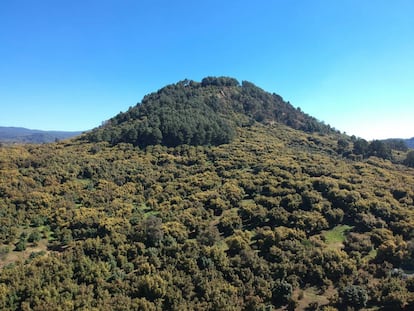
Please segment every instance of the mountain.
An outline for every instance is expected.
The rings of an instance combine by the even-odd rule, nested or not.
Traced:
[[[414,149],[414,136],[413,138],[407,139],[405,139],[405,142],[408,147],[412,149]]]
[[[83,132],[52,131],[48,131],[34,130],[18,127],[0,127],[0,142],[11,143],[44,143],[53,142],[57,140],[65,139],[77,136]]]
[[[382,141],[389,145],[393,148],[393,149],[402,151],[406,151],[408,147],[409,148],[414,149],[414,136],[413,138],[407,139],[386,139]]]
[[[168,86],[145,97],[140,104],[112,118],[102,126],[71,140],[41,145],[3,145],[0,150],[0,310],[364,310],[413,310],[414,306],[414,170],[391,158],[382,142],[367,142],[341,134],[283,101],[280,96],[268,93],[246,82],[241,84],[230,78],[207,78],[200,83],[187,81]],[[405,156],[405,151],[392,152],[392,156]],[[256,91],[252,93],[242,89],[247,85]]]

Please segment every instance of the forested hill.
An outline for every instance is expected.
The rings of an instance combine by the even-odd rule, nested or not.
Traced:
[[[86,137],[90,141],[107,141],[113,145],[122,142],[131,143],[140,147],[159,144],[170,146],[175,146],[183,144],[196,145],[217,145],[230,142],[234,136],[236,127],[245,125],[255,121],[267,124],[274,122],[280,122],[293,128],[309,132],[328,132],[332,131],[329,126],[325,125],[314,118],[296,109],[289,103],[284,101],[281,96],[268,93],[251,83],[244,80],[241,84],[235,79],[226,77],[208,77],[199,82],[186,80],[167,86],[154,93],[145,96],[141,103],[107,121],[105,125],[90,132]]]
[[[239,83],[232,78],[206,78],[200,83],[184,80],[145,97],[142,103],[115,117],[102,126],[77,139],[38,145],[30,144],[0,145],[0,310],[247,310],[383,310],[414,310],[414,168],[414,150],[404,149],[399,142],[366,141],[338,133],[283,101],[281,97],[267,93],[248,82]]]

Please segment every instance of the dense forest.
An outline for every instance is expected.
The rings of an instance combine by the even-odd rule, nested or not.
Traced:
[[[201,83],[189,80],[185,80],[165,87],[154,93],[148,95],[137,105],[107,121],[104,125],[90,132],[85,138],[92,142],[106,141],[113,145],[123,142],[142,147],[160,144],[171,147],[184,144],[193,145],[218,145],[230,142],[234,135],[235,128],[256,121],[264,123],[280,122],[295,128],[310,132],[316,131],[331,132],[331,128],[302,112],[283,100],[279,95],[267,93],[250,82],[244,81],[240,84],[236,79],[225,77],[208,77],[203,79]]]
[[[280,96],[269,94],[247,82],[240,84],[232,78],[206,78],[201,83],[186,81],[169,86],[145,97],[140,105],[116,116],[104,125],[76,139],[41,145],[0,146],[0,310],[362,310],[412,310],[414,306],[414,169],[407,167],[414,151],[379,141],[370,142],[341,134],[283,101]]]

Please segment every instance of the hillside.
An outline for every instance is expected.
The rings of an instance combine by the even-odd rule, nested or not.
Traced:
[[[197,84],[192,91],[202,108],[187,100],[193,96],[185,95],[167,105],[179,122],[169,129],[163,104],[157,104],[157,97],[172,88],[171,98],[176,98],[177,91],[186,89],[187,82],[169,86],[144,98],[141,104],[116,116],[104,125],[74,140],[49,144],[4,146],[0,148],[0,310],[307,310],[343,310],[347,308],[377,310],[412,310],[414,306],[414,243],[414,169],[375,156],[379,143],[367,145],[369,152],[358,155],[362,142],[340,134],[284,102],[281,98],[258,89],[265,99],[258,97],[253,108],[245,108],[231,98],[243,93],[243,85],[230,85]],[[187,144],[177,144],[164,138],[183,131],[188,115],[180,117],[184,103],[209,133],[211,126],[232,134],[224,141],[193,139],[195,134],[180,135]],[[159,141],[148,140],[138,135],[142,123],[152,130],[160,129]],[[212,108],[204,96],[215,94],[221,87],[223,91],[221,102]],[[126,139],[127,128],[137,129],[137,133]],[[257,111],[265,112],[258,118]]]
[[[48,131],[34,130],[18,127],[0,127],[0,142],[7,143],[46,143],[53,142],[59,140],[70,138],[80,135],[82,132],[53,131]]]

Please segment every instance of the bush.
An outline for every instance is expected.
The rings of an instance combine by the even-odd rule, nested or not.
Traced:
[[[28,237],[28,242],[33,243],[37,242],[41,239],[41,235],[38,230],[31,232],[29,236]]]
[[[5,246],[1,246],[0,249],[0,259],[3,256],[7,255],[10,251],[10,247],[6,245]]]
[[[366,306],[366,305],[368,301],[368,295],[366,289],[360,286],[356,285],[349,285],[339,292],[341,300],[341,302],[343,305],[352,307],[358,310]]]
[[[293,289],[292,285],[289,283],[283,280],[282,281],[278,280],[275,284],[272,291],[272,301],[275,306],[279,306],[287,304],[292,295]]]
[[[25,240],[19,240],[18,244],[17,242],[15,246],[15,251],[22,251],[26,250],[26,248],[27,244]]]

